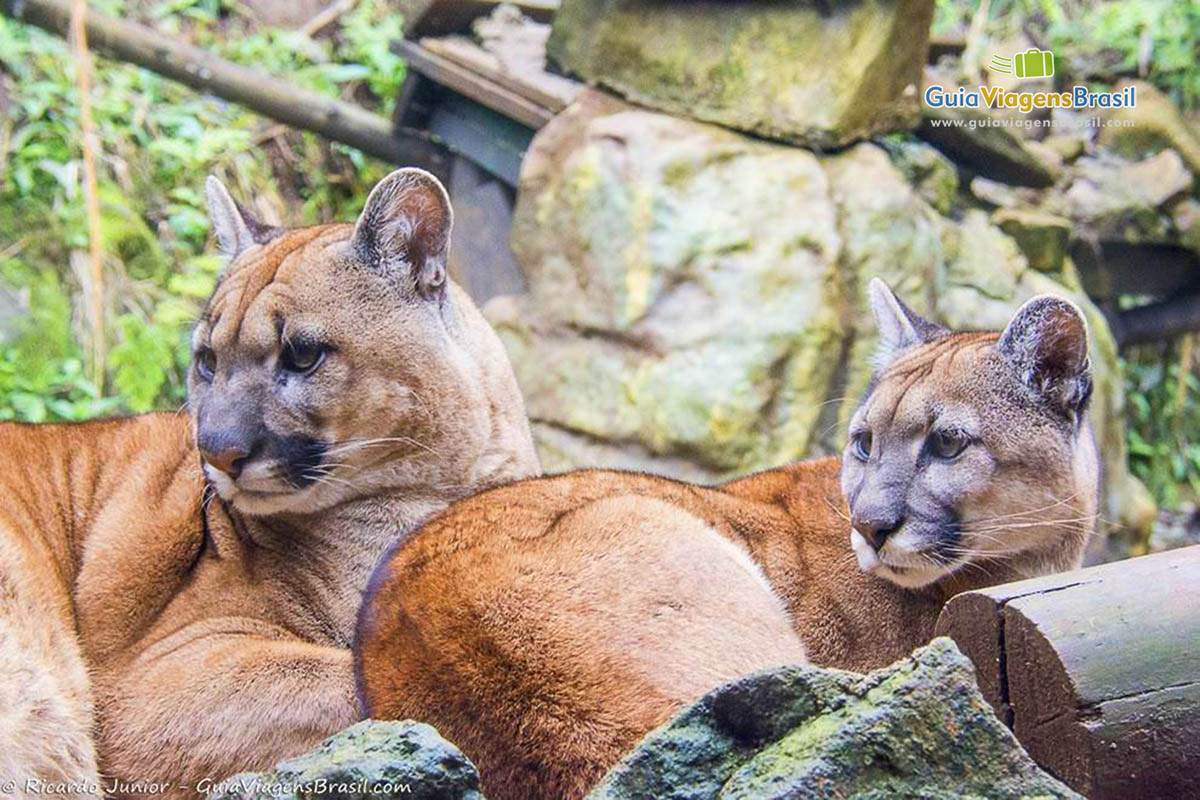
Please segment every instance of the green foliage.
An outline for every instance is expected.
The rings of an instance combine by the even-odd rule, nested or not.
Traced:
[[[88,331],[80,272],[86,272],[88,233],[81,188],[80,137],[73,61],[65,41],[0,16],[0,283],[27,297],[30,311],[17,336],[0,344],[0,418],[32,421],[85,419],[99,414],[177,408],[184,401],[189,332],[221,269],[220,258],[206,250],[210,230],[201,185],[206,174],[216,173],[261,216],[290,225],[353,217],[371,187],[390,167],[313,136],[281,129],[239,107],[210,98],[134,66],[96,58],[91,99],[100,148],[99,172],[106,295],[107,374],[103,393],[87,378]],[[146,24],[307,88],[370,106],[385,115],[404,76],[404,63],[389,50],[390,40],[400,37],[400,19],[384,5],[362,2],[342,18],[333,36],[314,40],[294,32],[258,28],[233,0],[166,0],[151,4],[122,0],[101,0],[90,5],[98,11],[127,18],[139,14]]]
[[[1169,94],[1179,104],[1189,110],[1200,108],[1200,69],[1196,57],[1200,50],[1200,3],[1171,0],[1133,0],[1126,2],[1087,0],[997,0],[991,3],[986,31],[991,39],[1000,39],[1020,31],[1037,33],[1071,72],[1085,79],[1110,79],[1117,75],[1138,75],[1144,66],[1144,76]],[[934,31],[964,29],[980,4],[979,0],[967,3],[938,0]]]
[[[1144,482],[1158,501],[1166,507],[1176,507],[1184,500],[1195,502],[1200,496],[1200,416],[1195,410],[1200,400],[1200,383],[1194,362],[1181,369],[1179,351],[1181,344],[1164,349],[1146,347],[1130,355],[1125,362],[1129,465],[1133,474]]]
[[[111,412],[120,405],[120,398],[102,398],[94,385],[85,377],[78,347],[70,326],[71,303],[53,271],[32,271],[15,261],[9,261],[0,266],[0,279],[24,286],[30,295],[30,314],[21,333],[7,346],[0,348],[0,420],[39,422],[50,419],[79,420]]]
[[[397,14],[386,15],[380,20],[375,3],[361,3],[343,18],[341,31],[345,41],[344,52],[351,62],[361,66],[366,72],[365,78],[370,89],[376,96],[387,100],[386,111],[391,111],[390,103],[396,97],[405,76],[405,65],[403,59],[390,51],[391,44],[403,38],[402,18]]]

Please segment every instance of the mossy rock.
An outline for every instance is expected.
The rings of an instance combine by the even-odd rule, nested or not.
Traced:
[[[1115,109],[1107,115],[1108,124],[1100,128],[1096,143],[1130,160],[1139,160],[1167,149],[1176,150],[1192,173],[1200,173],[1200,135],[1183,117],[1169,98],[1152,85],[1143,81],[1124,81],[1116,87],[1118,91],[1132,85],[1136,92],[1136,105],[1130,108]]]
[[[1032,268],[1042,272],[1053,273],[1061,269],[1066,255],[1071,227],[1070,221],[1055,215],[1028,209],[1000,209],[992,215],[991,222],[1014,239]]]
[[[554,19],[547,55],[566,71],[644,105],[764,136],[822,148],[840,146],[881,133],[915,127],[918,114],[917,88],[926,57],[933,4],[930,0],[869,0],[853,3],[704,2],[666,3],[647,0],[564,0]]]
[[[384,722],[367,720],[352,726],[327,739],[312,751],[279,763],[271,771],[257,774],[243,773],[222,781],[210,795],[214,800],[297,800],[313,798],[335,798],[339,800],[365,800],[396,797],[423,800],[483,800],[478,774],[473,764],[455,747],[440,737],[430,725],[413,722]]]
[[[909,136],[895,135],[881,138],[878,144],[888,152],[894,164],[925,201],[941,214],[949,215],[957,204],[960,185],[958,170],[954,163],[934,147]]]
[[[1064,192],[1047,198],[1044,209],[1069,218],[1103,240],[1137,244],[1176,243],[1176,234],[1167,210],[1173,202],[1189,194],[1196,182],[1176,150],[1167,149],[1135,162],[1104,153],[1094,157],[1081,157],[1073,166]]]
[[[589,795],[587,800],[719,800],[765,800],[802,797],[817,800],[938,800],[1081,797],[1036,766],[978,691],[972,665],[948,639],[938,639],[906,659],[868,675],[808,667],[789,667],[745,677],[712,691],[645,738]]]

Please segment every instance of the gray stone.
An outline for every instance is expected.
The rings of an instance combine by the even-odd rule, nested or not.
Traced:
[[[1025,138],[1024,145],[1026,150],[1043,164],[1056,182],[1061,175],[1066,161],[1057,149],[1043,142]]]
[[[1200,254],[1200,201],[1190,197],[1180,199],[1171,209],[1172,219],[1182,245]]]
[[[1143,81],[1125,81],[1118,85],[1117,91],[1133,84],[1136,91],[1136,105],[1131,108],[1113,109],[1107,116],[1107,124],[1100,129],[1096,143],[1128,159],[1138,160],[1166,149],[1173,149],[1180,155],[1192,173],[1200,173],[1200,135],[1182,116],[1170,99],[1152,85]]]
[[[890,136],[878,142],[890,155],[894,164],[925,201],[940,213],[950,214],[958,199],[959,179],[957,168],[954,163],[934,147],[916,139],[903,136]]]
[[[765,800],[802,797],[822,800],[960,799],[1079,798],[1076,793],[1038,768],[996,716],[977,688],[972,665],[948,639],[938,639],[891,666],[867,675],[807,667],[787,667],[750,676],[715,689],[648,736],[599,783],[587,800],[708,800]]]
[[[1120,241],[1135,244],[1173,242],[1171,221],[1163,209],[1171,200],[1187,193],[1193,186],[1193,177],[1175,150],[1164,150],[1137,163],[1107,155],[1080,158],[1072,167],[1072,174],[1065,191],[1048,199],[1046,209],[1064,215],[1085,226],[1101,239]]]
[[[331,737],[310,752],[281,762],[270,772],[256,774],[244,773],[226,779],[212,796],[216,800],[296,800],[321,797],[357,800],[399,797],[423,800],[483,800],[477,771],[466,757],[428,725],[409,721],[395,722],[363,721]]]
[[[1200,510],[1193,503],[1181,503],[1178,509],[1161,511],[1149,541],[1148,549],[1151,553],[1192,546],[1200,544]]]
[[[1032,268],[1045,272],[1056,272],[1061,269],[1066,255],[1071,226],[1070,221],[1058,216],[1033,210],[1008,208],[998,210],[992,214],[991,222],[1014,239]]]
[[[555,17],[547,54],[566,71],[644,105],[776,139],[824,148],[841,146],[881,133],[915,127],[918,115],[918,89],[926,56],[933,3],[929,0],[867,0],[855,3],[812,3],[654,2],[650,0],[564,0]]]
[[[970,180],[969,188],[971,195],[985,205],[1003,208],[1034,205],[1040,200],[1040,191],[1028,188],[1014,186],[980,176],[976,176]]]
[[[594,92],[542,131],[526,158],[514,223],[513,246],[532,288],[519,313],[491,319],[509,347],[534,424],[571,432],[586,442],[633,443],[658,457],[685,457],[710,477],[783,461],[808,447],[837,365],[826,357],[841,339],[836,255],[841,245],[828,180],[816,157],[806,151],[763,143],[714,127],[638,110],[612,107]]]
[[[1070,163],[1085,153],[1088,144],[1087,139],[1080,136],[1069,134],[1051,134],[1042,143],[1056,152],[1065,163]]]
[[[1021,186],[1046,187],[1054,182],[1055,174],[1040,155],[1029,147],[1025,140],[1008,127],[997,124],[993,116],[984,111],[967,108],[927,108],[923,109],[923,120],[918,132],[920,136],[936,146],[956,161],[969,166],[980,175],[994,180]]]

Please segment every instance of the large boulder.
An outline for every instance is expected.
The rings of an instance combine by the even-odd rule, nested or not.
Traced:
[[[703,2],[660,2],[648,0],[565,0],[555,18],[547,53],[562,69],[641,104],[768,137],[824,148],[840,146],[884,132],[915,127],[918,115],[918,88],[926,57],[933,6],[932,0],[866,0],[854,3]]]
[[[838,308],[844,304],[836,259],[842,246],[828,180],[817,158],[805,150],[773,146],[714,127],[623,107],[591,94],[539,136],[526,158],[511,242],[529,280],[531,293],[506,312],[490,306],[514,361],[533,417],[539,423],[545,463],[550,469],[599,464],[652,467],[659,457],[674,461],[668,472],[696,478],[735,473],[766,463],[779,463],[811,448],[824,402],[830,396],[838,364],[827,356],[846,338]],[[612,452],[588,453],[589,445]]]
[[[1035,270],[1023,250],[1030,242],[1008,235],[981,209],[957,209],[948,217],[930,203],[949,211],[954,185],[930,146],[915,141],[889,151],[866,142],[829,157],[749,138],[718,127],[638,109],[591,91],[538,133],[524,162],[511,243],[529,279],[529,294],[496,299],[484,309],[506,344],[524,394],[543,462],[549,471],[588,466],[649,470],[692,480],[713,481],[840,449],[845,423],[867,385],[875,334],[864,292],[871,276],[883,277],[915,308],[957,328],[1000,329],[1025,299],[1049,291],[1079,302],[1091,321],[1096,385],[1093,419],[1105,458],[1105,518],[1145,526],[1147,505],[1125,466],[1122,383],[1116,349],[1103,317],[1082,292],[1070,258],[1038,256]],[[915,173],[943,176],[915,189],[910,179]]]
[[[1135,159],[1167,149],[1173,149],[1179,153],[1191,172],[1200,173],[1200,135],[1183,117],[1172,101],[1152,85],[1142,81],[1125,81],[1116,87],[1117,92],[1129,86],[1135,87],[1137,103],[1132,108],[1113,109],[1107,116],[1107,124],[1099,129],[1098,144],[1128,158]]]
[[[1105,241],[1118,241],[1134,244],[1158,244],[1175,242],[1175,234],[1171,220],[1165,210],[1173,200],[1186,196],[1192,190],[1194,179],[1176,150],[1167,149],[1138,161],[1130,161],[1107,154],[1079,159],[1074,166],[1064,193],[1047,198],[1046,207],[1062,213]]]
[[[898,663],[867,675],[807,667],[790,667],[749,676],[712,691],[651,734],[603,779],[587,800],[707,800],[760,800],[796,798],[851,800],[985,798],[1079,798],[1071,789],[1040,770],[999,720],[976,686],[972,665],[948,639],[938,639]]]
[[[363,721],[329,738],[312,751],[279,763],[273,770],[265,773],[236,775],[213,787],[201,787],[201,791],[215,800],[297,800],[320,797],[342,800],[378,800],[382,798],[415,798],[419,800],[483,800],[478,773],[469,760],[428,725],[409,721],[395,722]]]

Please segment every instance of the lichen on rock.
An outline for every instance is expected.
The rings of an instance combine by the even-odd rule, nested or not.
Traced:
[[[648,736],[610,772],[589,795],[587,800],[629,800],[652,797],[661,800],[764,800],[802,797],[847,800],[939,799],[1078,798],[1077,794],[1042,770],[1028,757],[982,696],[975,683],[973,667],[949,639],[937,639],[896,664],[866,675],[809,667],[788,667],[748,676],[713,690]]]
[[[933,3],[929,0],[870,0],[849,4],[771,3],[694,2],[666,3],[638,0],[565,0],[556,14],[547,55],[566,71],[648,107],[678,113],[762,136],[823,148],[843,146],[876,134],[914,127],[918,113],[918,86],[926,56]]]
[[[421,800],[483,800],[478,773],[469,760],[428,725],[414,722],[384,722],[367,720],[356,724],[327,739],[312,751],[281,762],[271,771],[257,774],[243,773],[223,780],[209,796],[216,800],[295,800],[320,797],[359,800],[399,797]]]

